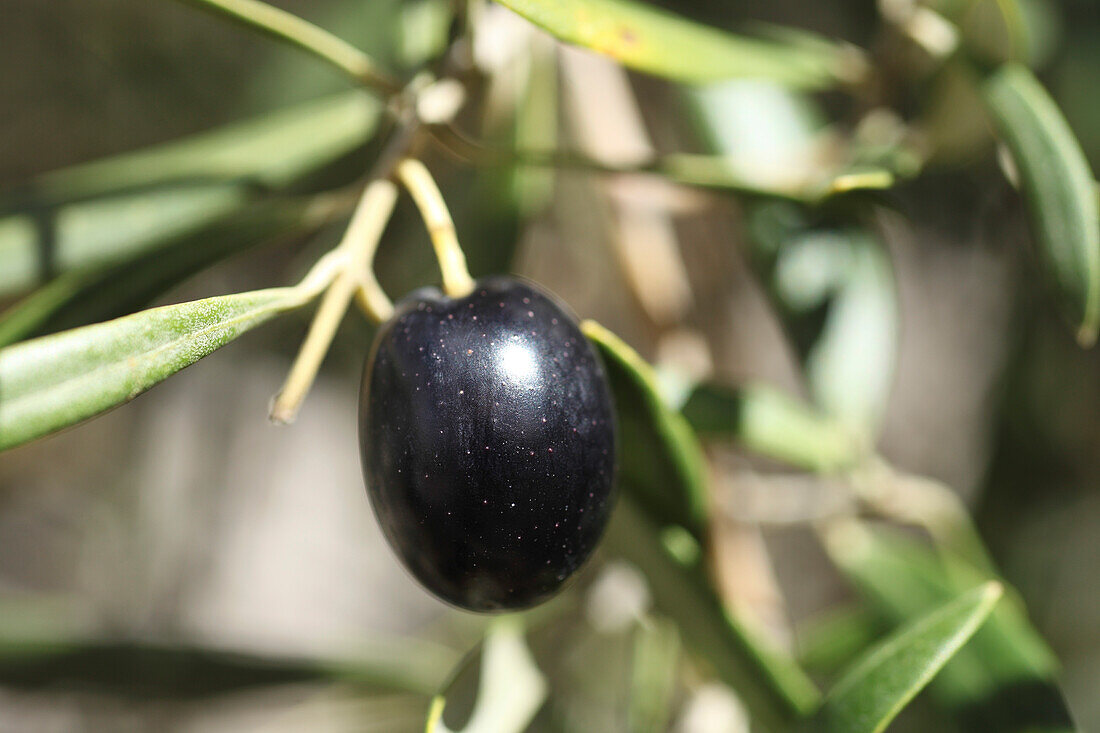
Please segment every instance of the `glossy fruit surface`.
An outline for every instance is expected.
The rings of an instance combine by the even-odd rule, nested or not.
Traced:
[[[429,590],[453,605],[479,611],[527,607],[550,597],[591,554],[609,518],[614,457],[614,432],[610,391],[600,361],[572,318],[544,293],[511,277],[480,280],[472,295],[453,300],[432,289],[419,290],[398,304],[396,315],[381,328],[366,366],[360,401],[360,445],[368,493],[386,537],[408,569]]]

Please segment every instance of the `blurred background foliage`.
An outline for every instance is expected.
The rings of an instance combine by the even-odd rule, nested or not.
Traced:
[[[1016,169],[996,147],[999,120],[983,97],[985,76],[1006,60],[1029,65],[1064,114],[1094,171],[1100,166],[1100,20],[1093,0],[676,1],[664,7],[701,23],[783,42],[781,85],[758,78],[687,87],[561,44],[503,8],[485,5],[458,50],[474,59],[458,141],[426,147],[475,276],[509,270],[535,279],[615,334],[591,326],[616,389],[624,453],[619,470],[622,500],[603,552],[560,599],[524,615],[528,652],[511,626],[449,610],[419,591],[386,549],[363,498],[354,438],[358,379],[372,327],[349,316],[297,425],[277,431],[261,418],[306,329],[308,311],[289,314],[181,374],[122,411],[0,456],[0,730],[421,730],[433,695],[446,691],[441,723],[456,729],[484,703],[499,670],[541,702],[532,730],[744,731],[750,718],[768,730],[811,710],[850,664],[893,630],[996,576],[1008,587],[989,620],[889,730],[1063,730],[1100,728],[1100,498],[1100,363],[1065,324],[1067,283],[1004,171]],[[341,236],[352,186],[377,154],[389,125],[381,106],[321,62],[178,3],[129,0],[0,0],[0,225],[0,345],[115,317],[146,307],[292,282]],[[275,4],[331,30],[403,75],[426,64],[441,71],[443,49],[464,29],[444,0],[281,0]],[[403,199],[382,241],[377,271],[391,296],[439,279],[416,209]],[[475,152],[554,150],[589,159],[520,167],[507,155],[471,164]],[[844,42],[830,75],[799,74],[796,60],[830,58],[837,48],[793,29]],[[657,168],[687,188],[647,175],[596,175],[591,169]],[[145,154],[88,163],[167,142]]]

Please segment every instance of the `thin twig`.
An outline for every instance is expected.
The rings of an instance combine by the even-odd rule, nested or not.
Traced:
[[[418,160],[406,157],[396,166],[395,173],[414,199],[428,230],[441,270],[445,292],[452,297],[462,297],[474,290],[474,282],[469,274],[464,254],[458,242],[454,224],[441,193],[427,168]]]
[[[342,70],[356,81],[386,95],[396,94],[401,88],[397,81],[381,69],[368,55],[329,32],[297,16],[257,0],[180,0],[205,10],[226,17],[243,26],[263,33],[268,36],[313,54]]]
[[[574,151],[554,150],[507,149],[492,147],[471,139],[449,124],[433,124],[428,128],[434,140],[450,154],[466,162],[484,165],[521,165],[542,168],[553,168],[585,171],[598,174],[657,176],[673,184],[701,189],[733,191],[746,194],[778,197],[799,201],[815,202],[836,194],[857,190],[879,190],[891,188],[895,182],[895,174],[885,169],[872,169],[864,171],[850,171],[820,180],[782,185],[765,185],[745,179],[734,172],[732,160],[722,156],[703,154],[675,153],[643,159],[632,163],[608,163]]]
[[[312,383],[351,300],[359,288],[385,226],[388,221],[397,197],[397,187],[387,179],[376,179],[367,187],[342,240],[335,251],[341,260],[339,273],[326,292],[283,388],[273,401],[270,413],[272,421],[285,424],[293,421]]]

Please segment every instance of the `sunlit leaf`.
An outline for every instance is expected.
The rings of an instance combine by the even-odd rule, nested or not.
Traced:
[[[738,36],[685,19],[635,0],[502,0],[501,4],[513,10],[563,40],[604,54],[627,66],[650,73],[685,82],[708,82],[736,77],[763,78],[794,87],[824,88],[859,79],[867,67],[862,57],[851,49],[825,42],[795,42]]]
[[[832,733],[880,733],[971,637],[990,614],[1004,592],[999,583],[990,582],[976,588],[919,619],[872,649],[850,669],[829,693],[817,717],[824,729]]]
[[[736,440],[748,450],[810,471],[829,472],[854,466],[862,456],[858,440],[838,422],[819,413],[807,405],[775,388],[760,384],[752,384],[734,388],[716,384],[699,384],[693,388],[682,408],[683,414],[700,437],[726,438]]]
[[[1026,204],[1035,238],[1043,260],[1051,273],[1082,345],[1093,345],[1100,330],[1100,212],[1094,187],[1094,178],[1080,145],[1058,107],[1028,69],[1020,65],[1008,64],[992,75],[985,84],[984,94],[1002,140],[1010,152],[1018,173],[1020,190]]]
[[[189,365],[279,313],[302,305],[315,293],[296,287],[269,289],[212,298],[153,309],[119,319],[21,343],[0,349],[0,450],[4,450],[81,421],[130,400],[172,374]]]
[[[791,270],[801,265],[792,260],[812,247],[821,246],[837,251],[844,258],[842,278],[833,294],[824,326],[820,336],[808,354],[806,365],[810,387],[816,402],[828,413],[835,416],[859,434],[871,437],[881,420],[892,383],[896,353],[897,305],[894,279],[889,261],[880,244],[867,235],[847,231],[836,238],[829,236],[801,243],[799,250],[781,261],[779,272],[780,287],[796,287],[785,282]]]
[[[898,310],[896,285],[888,252],[875,235],[862,226],[837,227],[814,223],[795,205],[773,203],[756,207],[750,222],[756,264],[777,305],[789,333],[804,362],[812,400],[827,415],[839,421],[863,443],[870,444],[875,437],[892,388],[897,346]]]
[[[1058,664],[1049,648],[1028,621],[1022,602],[1010,589],[989,620],[932,683],[933,698],[957,718],[968,722],[972,728],[995,733],[1019,733],[1023,731],[1069,731],[1075,728],[1055,680]],[[938,552],[895,530],[872,529],[856,524],[843,524],[826,533],[826,548],[831,558],[889,625],[899,625],[990,579],[989,575],[946,553]]]
[[[770,82],[739,80],[688,90],[687,98],[701,137],[716,155],[678,155],[670,157],[664,167],[672,178],[682,182],[816,204],[832,196],[853,191],[890,188],[895,182],[897,172],[881,165],[862,162],[855,158],[852,146],[838,146],[835,137],[827,129],[825,115],[810,96]]]
[[[0,202],[0,227],[0,296],[29,288],[45,275],[83,267],[108,265],[134,257],[195,229],[215,222],[265,191],[282,189],[368,141],[380,115],[380,104],[358,92],[331,97],[149,149],[77,166],[40,177],[25,190]]]
[[[518,616],[507,616],[496,619],[489,627],[482,652],[481,671],[475,706],[467,721],[456,733],[517,733],[524,731],[547,697],[547,683],[525,643],[523,625]],[[453,733],[442,721],[446,703],[446,694],[440,694],[432,701],[426,726],[426,733]]]
[[[615,398],[619,449],[618,475],[623,486],[636,493],[639,500],[647,509],[666,521],[686,527],[699,541],[704,536],[708,509],[705,460],[698,442],[683,416],[669,408],[661,396],[653,369],[628,344],[595,322],[587,321],[582,324],[585,335],[598,346],[609,377]]]

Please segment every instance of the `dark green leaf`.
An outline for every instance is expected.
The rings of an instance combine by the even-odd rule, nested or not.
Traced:
[[[581,325],[586,335],[598,346],[609,375],[616,402],[619,462],[616,480],[622,491],[608,531],[607,547],[640,568],[648,580],[658,610],[676,622],[687,646],[712,666],[719,677],[736,689],[756,720],[768,728],[775,728],[815,709],[819,691],[788,655],[775,648],[724,607],[705,573],[703,553],[707,516],[706,462],[692,430],[681,414],[670,409],[660,397],[652,368],[622,340],[593,321]]]
[[[742,37],[696,23],[632,0],[501,0],[503,4],[563,40],[604,54],[629,67],[680,81],[698,83],[737,77],[764,78],[795,87],[824,88],[856,80],[865,72],[866,64],[862,57],[851,49],[819,40],[784,41]]]
[[[653,370],[632,348],[612,333],[595,322],[587,321],[581,326],[585,333],[598,347],[608,373],[615,399],[619,449],[618,476],[623,486],[636,493],[639,501],[654,515],[671,524],[678,524],[688,529],[699,542],[705,535],[708,510],[705,459],[697,440],[683,416],[669,408],[661,397]]]
[[[0,451],[12,447],[76,423],[128,401],[173,374],[281,312],[303,305],[317,292],[300,286],[228,295],[153,309],[112,321],[37,339],[0,349]]]
[[[644,514],[632,499],[631,486],[623,479],[624,496],[620,496],[606,536],[606,544],[610,552],[624,558],[639,567],[645,574],[657,609],[676,623],[686,645],[694,655],[707,662],[719,679],[732,687],[747,707],[753,720],[764,730],[781,730],[797,719],[812,712],[819,702],[818,690],[789,656],[775,648],[728,611],[717,596],[701,563],[697,561],[686,565],[666,548],[659,526]],[[621,443],[625,451],[631,450],[630,443]]]
[[[971,637],[990,614],[1004,591],[998,582],[988,582],[944,605],[893,635],[872,649],[845,674],[828,695],[817,717],[823,729],[832,733],[880,733]]]
[[[1043,259],[1052,274],[1066,308],[1076,328],[1081,345],[1093,345],[1100,330],[1100,212],[1094,187],[1094,178],[1080,145],[1058,107],[1028,69],[1016,64],[1007,64],[991,76],[985,84],[984,96],[997,125],[1000,137],[1012,155],[1018,173],[1020,190],[1026,204],[1035,238]]]
[[[883,622],[880,615],[860,604],[834,607],[801,623],[797,629],[798,660],[808,671],[830,674],[850,665],[856,657],[870,647],[888,627]]]
[[[345,659],[319,659],[256,655],[229,650],[164,645],[152,643],[82,641],[78,642],[45,642],[37,647],[22,646],[17,653],[0,655],[0,682],[7,688],[39,688],[89,690],[142,699],[207,697],[257,687],[308,682],[333,682],[366,686],[374,689],[430,695],[442,681],[456,656],[451,650],[411,641],[357,649]]]

